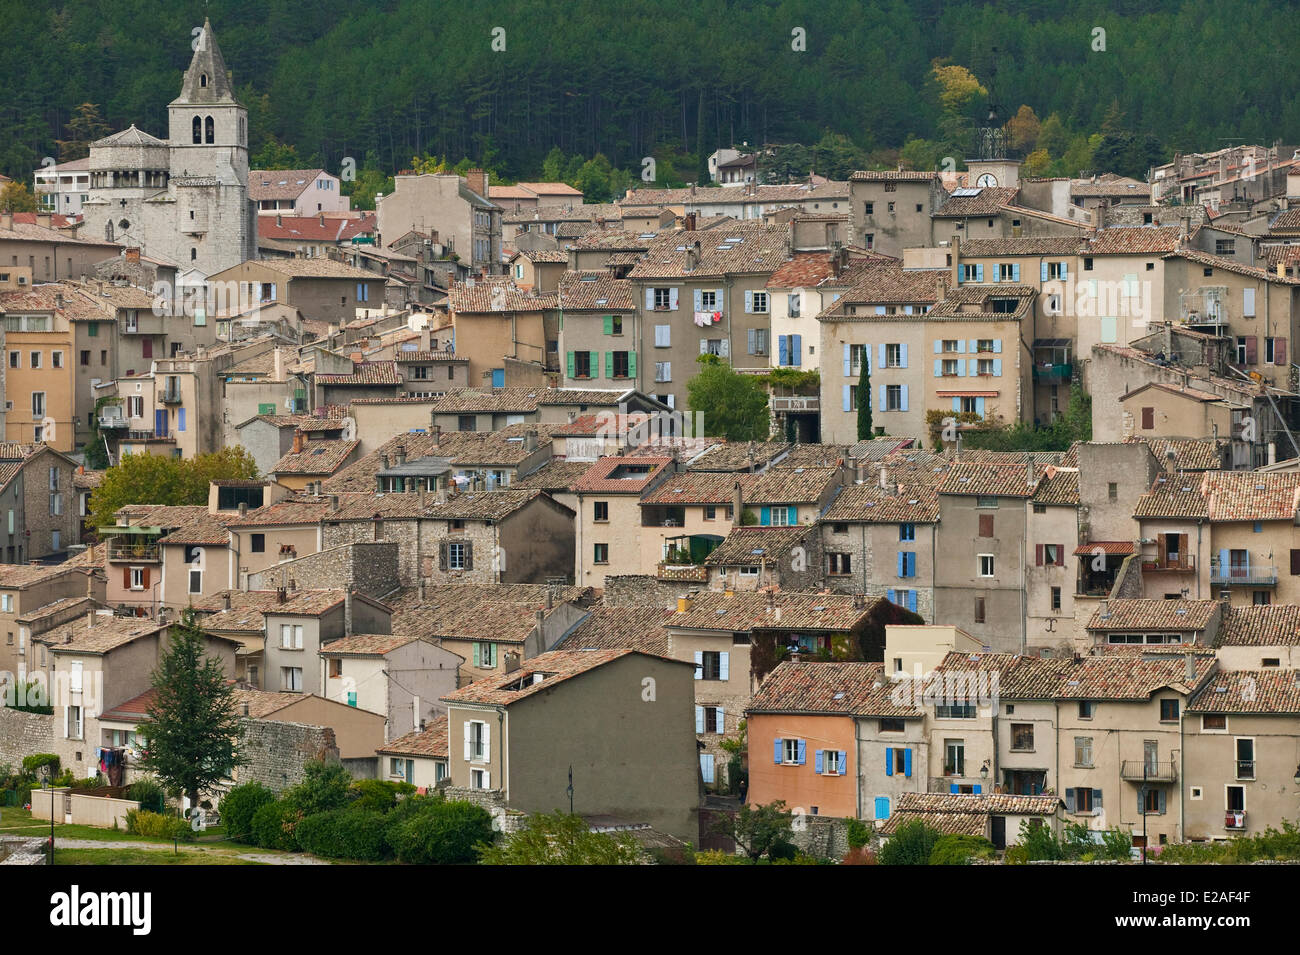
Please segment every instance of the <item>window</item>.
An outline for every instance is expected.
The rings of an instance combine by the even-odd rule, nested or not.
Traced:
[[[1093,741],[1091,737],[1074,737],[1074,764],[1076,767],[1089,768],[1093,766]]]
[[[1050,606],[1052,611],[1055,612],[1062,610],[1062,588],[1058,586],[1054,586],[1050,588]]]
[[[623,321],[622,316],[616,315],[606,316],[606,334],[613,335],[623,335]]]
[[[129,573],[130,589],[134,591],[145,590],[144,575],[144,568],[130,568]]]
[[[609,519],[608,502],[602,501],[597,501],[593,503],[593,520],[597,522],[607,522]]]
[[[584,350],[571,353],[573,357],[573,366],[574,370],[573,377],[578,378],[588,378],[593,377],[593,371],[592,352]]]
[[[202,592],[202,571],[197,569],[193,569],[188,572],[188,594],[198,594]]]
[[[770,329],[760,328],[748,330],[747,340],[748,342],[748,353],[754,355],[765,355],[769,354],[770,344]]]
[[[1029,752],[1034,750],[1034,728],[1032,723],[1011,723],[1011,747],[1013,751]]]
[[[958,740],[945,740],[945,752],[944,775],[949,776],[964,776],[964,741]]]
[[[265,534],[261,533],[255,533],[250,535],[250,551],[254,553],[261,553],[265,552]]]
[[[827,574],[837,576],[847,576],[851,574],[851,555],[847,553],[831,553],[827,555],[828,565]]]
[[[898,718],[881,718],[879,721],[879,732],[883,733],[888,732],[905,732],[905,720]]]
[[[1090,813],[1094,812],[1094,790],[1090,788],[1077,788],[1073,790],[1074,794],[1074,813]]]
[[[906,542],[915,541],[916,537],[916,528],[914,523],[905,523],[899,525],[899,542]]]
[[[804,741],[799,739],[786,739],[780,742],[783,744],[783,763],[789,765],[800,765],[804,762],[800,757],[801,751],[803,751],[805,746]]]
[[[905,386],[899,385],[887,385],[885,391],[886,402],[883,410],[890,411],[901,411],[906,410],[903,396]]]
[[[9,368],[20,368],[20,352],[16,351],[11,351],[9,354]]]
[[[614,378],[625,378],[630,377],[630,370],[631,366],[629,356],[631,352],[625,351],[616,351],[612,353],[612,368],[608,369],[610,376]]]
[[[1251,780],[1255,779],[1255,742],[1253,738],[1236,738],[1236,779]]]
[[[768,312],[768,293],[764,291],[756,291],[752,293],[752,311],[755,313],[764,313]]]
[[[973,618],[975,623],[980,624],[985,623],[985,597],[974,597],[974,603]]]
[[[991,578],[995,576],[994,554],[982,554],[978,555],[979,577]]]
[[[669,382],[672,380],[671,375],[671,362],[656,362],[655,382]]]
[[[738,570],[739,575],[743,577],[757,577],[759,574],[759,567],[755,565],[751,565],[749,566],[741,566]]]
[[[941,364],[941,376],[946,377],[954,377],[958,376],[959,361],[955,359],[944,359]]]
[[[1177,722],[1179,718],[1179,700],[1175,699],[1160,699],[1160,722]]]
[[[1093,270],[1093,257],[1085,257],[1083,260],[1083,267],[1084,271],[1089,271]]]
[[[935,717],[941,719],[975,719],[977,715],[977,708],[974,703],[966,702],[948,704],[938,703],[935,707]]]
[[[471,789],[490,789],[490,771],[483,769],[471,769]]]
[[[1204,714],[1202,717],[1202,732],[1215,732],[1227,730],[1227,718],[1226,714]]]
[[[1095,706],[1093,701],[1081,700],[1078,704],[1078,719],[1093,719]]]
[[[69,738],[78,740],[83,739],[83,712],[81,706],[69,705],[67,708],[67,734]]]
[[[497,644],[492,642],[475,642],[473,652],[473,665],[480,668],[491,669],[497,667]]]
[[[910,578],[916,575],[916,552],[899,551],[897,557],[897,574],[899,578]]]
[[[961,266],[961,274],[960,278],[962,282],[978,282],[982,268],[981,266],[969,264],[965,264]]]
[[[447,544],[447,565],[449,570],[454,571],[462,571],[467,569],[466,565],[467,547],[466,542],[456,541],[452,541]]]
[[[995,496],[977,496],[976,503],[976,508],[998,508],[998,498]]]
[[[31,399],[32,414],[33,418],[44,418],[46,411],[46,396],[44,392],[32,392]]]
[[[796,293],[790,293],[787,297],[787,309],[789,317],[800,317],[801,311],[801,296]]]
[[[729,653],[716,651],[703,651],[700,655],[701,674],[700,679],[718,681],[729,679]]]
[[[669,310],[672,306],[672,289],[668,288],[652,288],[652,294],[653,310]]]
[[[51,366],[56,369],[63,368],[63,355],[62,351],[56,351],[51,351]]]
[[[903,368],[902,346],[899,344],[887,344],[885,347],[885,354],[886,358],[885,365],[888,368]]]
[[[978,537],[983,538],[994,538],[994,515],[986,515],[978,515]]]
[[[302,678],[303,671],[301,667],[280,667],[281,679],[281,689],[284,691],[297,692],[301,692],[303,687]]]
[[[281,624],[281,649],[303,649],[303,625]]]
[[[609,564],[609,547],[608,543],[595,543],[593,546],[593,562],[596,564]]]
[[[1161,814],[1165,811],[1166,801],[1166,791],[1152,787],[1145,790],[1139,790],[1139,798],[1142,814]]]
[[[466,723],[467,734],[466,739],[465,758],[470,761],[488,761],[490,754],[490,730],[488,725],[485,721],[473,720]]]

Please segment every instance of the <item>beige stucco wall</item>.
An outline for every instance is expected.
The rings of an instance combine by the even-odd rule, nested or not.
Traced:
[[[1245,789],[1246,835],[1258,835],[1271,825],[1275,827],[1283,820],[1294,820],[1300,812],[1300,787],[1294,782],[1296,757],[1296,722],[1294,716],[1229,714],[1225,731],[1204,730],[1200,714],[1189,714],[1184,721],[1186,755],[1183,791],[1186,836],[1190,839],[1222,839],[1241,834],[1242,830],[1225,829],[1226,789],[1231,784]],[[1254,739],[1255,763],[1253,780],[1237,778],[1236,740],[1244,737]]]

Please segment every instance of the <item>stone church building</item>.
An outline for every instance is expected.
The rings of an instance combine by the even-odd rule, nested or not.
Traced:
[[[169,139],[162,140],[134,127],[94,142],[89,150],[90,196],[83,204],[84,234],[139,248],[146,257],[174,264],[178,270],[208,276],[256,257],[257,241],[256,210],[247,193],[249,167],[247,111],[234,97],[231,80],[209,23],[205,20],[178,97],[169,104]]]

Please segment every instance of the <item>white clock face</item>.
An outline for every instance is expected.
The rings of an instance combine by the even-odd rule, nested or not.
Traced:
[[[990,173],[984,173],[977,178],[976,185],[980,187],[996,187],[997,181],[994,175]]]

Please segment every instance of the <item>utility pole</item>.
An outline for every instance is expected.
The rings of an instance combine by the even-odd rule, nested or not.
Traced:
[[[570,808],[570,815],[573,815],[574,809],[574,796],[573,775],[572,766],[570,765],[568,772],[568,784],[566,791],[569,798]]]

